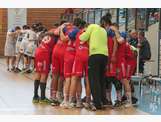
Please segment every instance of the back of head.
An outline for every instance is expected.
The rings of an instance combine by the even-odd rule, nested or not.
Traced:
[[[15,29],[15,31],[20,30],[21,30],[20,26],[16,26]]]
[[[87,21],[82,20],[81,19],[80,25],[80,29],[86,28],[85,27],[87,23],[85,22]]]
[[[112,24],[111,19],[110,17],[105,15],[105,16],[102,17],[100,21],[101,26],[104,27],[108,25],[111,25]]]
[[[111,13],[106,13],[105,16],[109,18],[111,21],[112,17]]]
[[[111,24],[119,30],[119,25],[117,23],[113,23]]]
[[[28,25],[23,25],[22,29],[23,27],[23,30],[31,29],[30,28]]]
[[[145,32],[144,31],[140,31],[139,34],[140,36],[145,37]]]

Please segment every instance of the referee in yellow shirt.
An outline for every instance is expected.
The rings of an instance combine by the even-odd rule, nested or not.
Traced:
[[[102,107],[105,101],[105,84],[104,80],[106,69],[107,62],[108,58],[108,47],[107,43],[108,39],[107,37],[107,33],[106,29],[108,29],[111,24],[111,18],[108,17],[108,16],[104,16],[101,18],[100,25],[95,24],[91,24],[88,26],[86,31],[82,34],[79,37],[82,43],[88,41],[89,45],[89,54],[88,71],[88,75],[90,83],[91,91],[94,105],[93,110],[100,109],[102,109]]]

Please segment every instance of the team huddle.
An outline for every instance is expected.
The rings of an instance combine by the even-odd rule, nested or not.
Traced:
[[[119,32],[119,26],[115,23],[111,23],[112,16],[108,13],[102,17],[100,21],[100,25],[94,24],[88,24],[83,20],[79,18],[75,18],[73,22],[62,21],[59,25],[55,25],[53,29],[47,31],[39,26],[39,30],[36,35],[36,33],[34,30],[36,26],[34,24],[31,31],[27,33],[28,26],[24,26],[23,28],[25,31],[18,36],[20,41],[17,41],[17,53],[16,66],[15,70],[18,70],[18,65],[20,58],[23,53],[25,54],[24,59],[28,64],[33,61],[35,71],[34,76],[34,90],[33,103],[45,103],[49,104],[53,106],[59,106],[63,108],[85,108],[94,111],[98,109],[102,109],[109,106],[113,106],[115,108],[123,106],[127,107],[131,107],[133,102],[133,89],[130,83],[131,76],[135,73],[137,62],[137,49],[129,44],[127,40],[127,32]],[[52,72],[52,80],[50,86],[50,98],[46,98],[46,87],[47,81],[50,71]],[[116,90],[116,101],[112,103],[111,93],[112,89],[112,83]],[[85,88],[85,96],[82,100],[82,88]],[[29,40],[30,43],[25,43],[24,39]],[[84,80],[84,87],[82,87],[82,77]],[[22,39],[20,35],[26,33],[24,37]],[[24,68],[28,69],[29,65],[24,65]],[[40,90],[40,96],[39,93],[39,88]]]

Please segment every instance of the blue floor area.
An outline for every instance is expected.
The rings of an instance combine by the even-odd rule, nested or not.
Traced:
[[[142,91],[140,95],[139,90],[139,86],[137,86],[135,85],[136,96],[138,97],[139,101],[138,100],[139,104],[138,102],[138,108],[143,111],[154,115],[161,115],[161,84],[158,84],[156,89],[154,85],[153,86],[145,85],[142,86]]]
[[[137,99],[138,97],[138,102],[136,107],[140,110],[147,113],[154,115],[161,115],[161,84],[157,84],[157,88],[156,89],[153,83],[153,85],[149,85],[148,83],[143,85],[142,85],[141,89],[141,93],[140,94],[140,89],[139,84],[136,84],[134,85],[135,91],[134,95]],[[114,103],[116,99],[116,92],[114,86],[112,86],[112,102]],[[82,84],[83,86],[84,82],[82,79]],[[84,91],[83,91],[84,93],[86,92]]]

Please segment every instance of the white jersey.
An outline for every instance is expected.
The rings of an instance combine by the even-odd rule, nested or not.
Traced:
[[[34,57],[35,53],[35,50],[37,46],[37,42],[36,44],[37,40],[37,35],[34,31],[30,30],[29,32],[28,30],[28,43],[26,49],[24,53],[29,56],[32,57]]]

